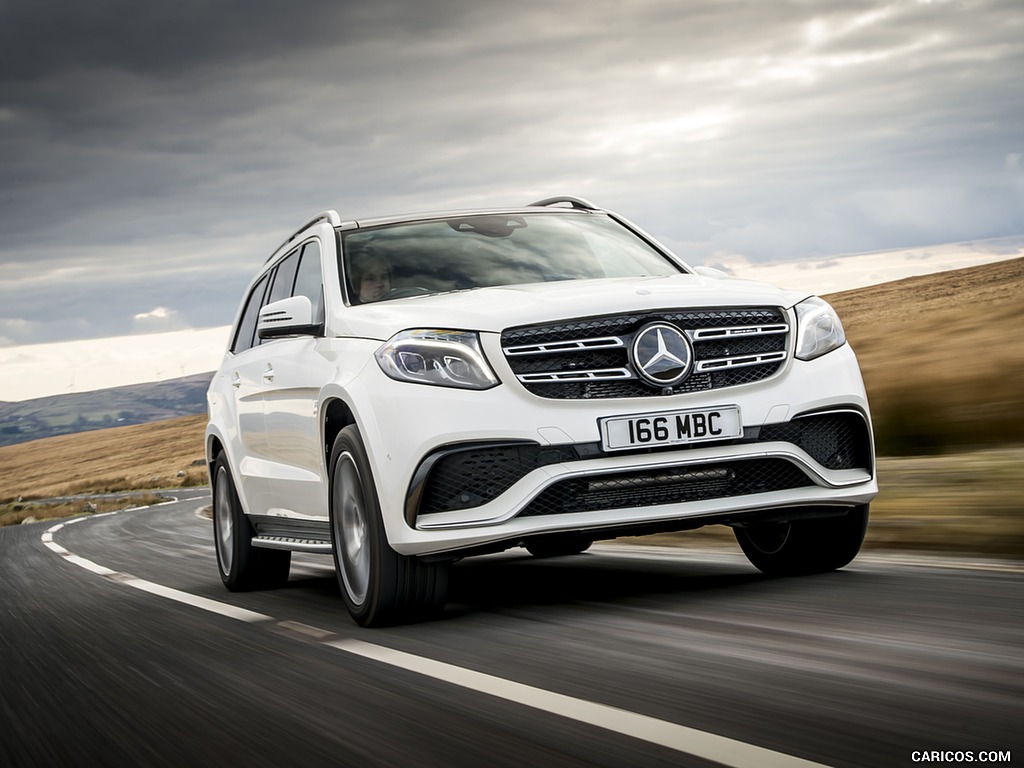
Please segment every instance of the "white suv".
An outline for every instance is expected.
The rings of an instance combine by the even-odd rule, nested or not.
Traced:
[[[870,416],[857,361],[833,309],[821,299],[688,266],[636,226],[579,198],[559,197],[512,209],[450,212],[344,222],[331,210],[308,222],[267,260],[245,294],[225,358],[210,387],[206,447],[213,490],[216,552],[223,582],[232,591],[272,586],[287,580],[291,551],[332,553],[347,609],[364,626],[419,617],[444,606],[449,564],[463,557],[523,546],[536,557],[581,553],[595,540],[724,524],[732,527],[746,556],[766,574],[802,574],[836,569],[849,563],[860,549],[876,484]]]

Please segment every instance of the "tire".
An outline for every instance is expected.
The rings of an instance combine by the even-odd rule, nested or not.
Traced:
[[[400,555],[390,547],[383,524],[379,501],[366,452],[356,426],[350,425],[339,433],[332,447],[330,469],[330,516],[334,559],[340,589],[350,615],[361,626],[385,626],[426,618],[441,611],[446,599],[449,563],[445,562],[426,562],[420,558]]]
[[[793,576],[827,572],[839,569],[850,563],[857,555],[863,542],[869,515],[869,504],[853,508],[843,516],[804,519],[751,525],[734,529],[738,543],[750,562],[767,576]]]
[[[527,540],[524,545],[528,552],[535,557],[539,558],[558,557],[579,554],[587,550],[594,542],[581,534],[569,533],[561,533],[542,536]]]
[[[219,572],[224,585],[231,591],[246,591],[279,587],[287,581],[290,567],[291,552],[253,547],[251,543],[254,532],[247,516],[242,509],[225,454],[222,450],[215,460],[213,476],[213,506],[214,540]]]

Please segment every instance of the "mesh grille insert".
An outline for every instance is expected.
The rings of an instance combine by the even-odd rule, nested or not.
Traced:
[[[486,504],[503,493],[532,470],[545,465],[579,458],[571,446],[553,448],[525,443],[518,445],[472,447],[445,456],[432,468],[420,506],[419,513],[432,513],[471,508]]]
[[[826,468],[836,470],[861,468],[870,469],[870,441],[866,421],[857,413],[841,412],[807,416],[783,423],[766,425],[760,429],[759,441],[783,441],[792,443],[800,447]]]

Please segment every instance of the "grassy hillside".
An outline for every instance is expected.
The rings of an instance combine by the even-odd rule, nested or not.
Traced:
[[[43,439],[0,448],[0,503],[11,502],[21,496],[25,499],[137,489],[147,489],[199,484],[206,482],[206,466],[192,466],[204,459],[203,436],[207,416],[203,414],[147,424],[121,427]]]
[[[0,402],[0,447],[42,438],[119,426],[141,424],[204,412],[206,408],[205,394],[213,374],[205,373],[171,380],[133,385],[94,391],[43,397],[15,403]]]
[[[825,297],[835,306],[860,361],[873,412],[880,454],[912,454],[947,451],[960,448],[1024,442],[1024,275],[1024,260],[1020,258],[988,265],[911,278]]]

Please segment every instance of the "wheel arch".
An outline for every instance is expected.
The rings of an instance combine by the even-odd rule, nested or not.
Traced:
[[[219,434],[212,430],[208,430],[205,440],[206,444],[206,462],[211,490],[213,487],[214,479],[213,475],[214,467],[217,457],[222,451],[227,454],[226,443]]]
[[[323,449],[324,466],[330,468],[331,451],[337,435],[347,426],[357,424],[354,412],[347,402],[339,397],[333,397],[325,401],[322,408],[323,418],[321,427],[322,431],[322,438],[321,445]]]
[[[215,493],[215,466],[217,458],[222,452],[225,456],[228,469],[243,512],[247,514],[250,508],[245,489],[240,481],[239,467],[235,460],[235,454],[229,437],[225,436],[211,424],[208,428],[205,436],[206,450],[206,460],[211,494]]]

